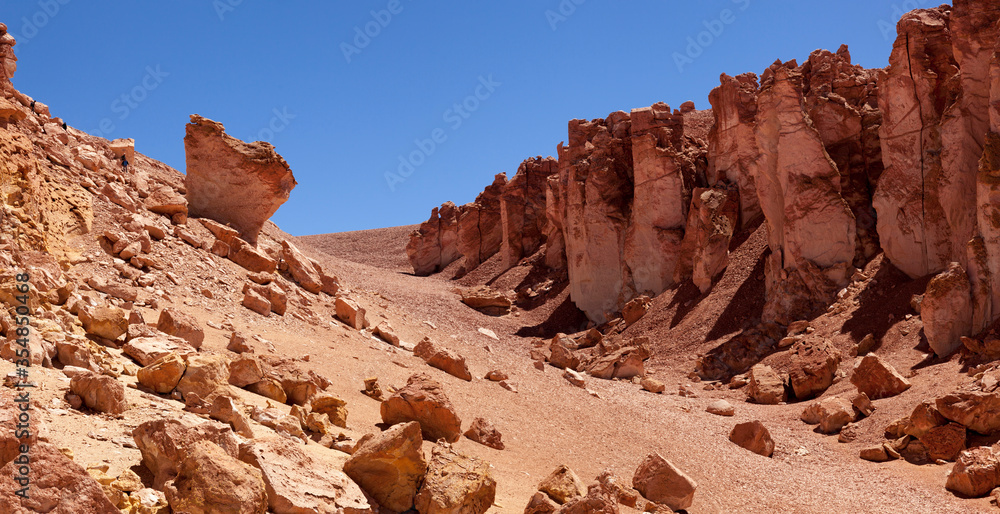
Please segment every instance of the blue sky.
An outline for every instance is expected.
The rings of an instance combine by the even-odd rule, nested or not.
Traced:
[[[110,138],[135,137],[138,151],[184,171],[184,127],[193,112],[224,123],[229,134],[245,140],[269,140],[290,164],[299,184],[272,220],[295,236],[419,223],[442,201],[469,202],[501,171],[512,175],[523,158],[554,154],[571,118],[603,118],[609,113],[664,101],[674,107],[689,99],[703,109],[720,73],[760,72],[775,59],[803,61],[812,50],[849,44],[854,62],[869,67],[885,67],[895,34],[895,23],[903,10],[937,5],[925,0],[814,2],[723,0],[695,2],[640,0],[507,0],[500,2],[373,0],[315,2],[240,0],[173,0],[165,2],[54,0],[6,1],[1,19],[18,40],[16,88],[51,106],[52,113],[78,128]]]

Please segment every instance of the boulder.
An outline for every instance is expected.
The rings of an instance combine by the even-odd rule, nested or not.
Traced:
[[[842,397],[828,397],[811,403],[801,414],[801,419],[808,424],[818,424],[821,432],[829,434],[838,432],[849,423],[855,421],[856,415],[852,402]]]
[[[948,421],[938,410],[934,400],[929,400],[921,403],[916,406],[908,418],[903,418],[905,421],[902,427],[902,432],[913,437],[919,438],[926,434],[930,429],[948,424]]]
[[[392,425],[416,420],[420,425],[426,440],[435,441],[442,439],[453,443],[461,437],[461,421],[450,401],[444,393],[441,384],[434,380],[428,374],[418,373],[409,377],[406,386],[399,390],[381,404],[380,411],[383,422]]]
[[[327,415],[331,423],[338,427],[347,428],[346,420],[347,422],[348,412],[345,401],[338,398],[328,393],[322,393],[315,396],[311,399],[311,411],[315,413]]]
[[[282,386],[280,381],[272,377],[266,377],[258,382],[249,385],[245,388],[251,392],[271,399],[283,404],[287,402],[287,395]]]
[[[404,512],[413,507],[415,498],[427,470],[427,464],[421,451],[421,426],[415,422],[396,425],[363,443],[344,464],[344,472],[382,507],[395,512]]]
[[[585,495],[587,490],[583,483],[576,474],[567,465],[560,465],[544,479],[539,485],[538,490],[545,493],[559,504],[563,504],[572,499]]]
[[[792,347],[790,359],[789,381],[797,399],[801,400],[806,399],[822,394],[832,383],[841,359],[841,353],[828,341],[801,341]]]
[[[272,429],[281,436],[291,439],[296,439],[304,443],[308,443],[308,438],[302,428],[302,420],[297,416],[290,414],[286,414],[282,411],[276,408],[271,407],[267,408],[254,407],[251,413],[251,419],[267,427]]]
[[[270,316],[272,308],[271,304],[268,299],[263,296],[255,288],[247,288],[244,293],[244,297],[241,303],[244,307],[265,317]]]
[[[482,418],[476,417],[464,435],[469,439],[483,445],[502,451],[505,447],[502,441],[502,434],[489,422]]]
[[[686,509],[691,506],[697,487],[697,483],[657,453],[652,453],[643,459],[636,471],[633,480],[633,487],[647,499],[656,503],[663,504],[676,511]]]
[[[960,424],[978,433],[985,435],[990,435],[1000,431],[1000,393],[958,392],[941,397],[936,399],[935,404],[936,409],[943,417]]]
[[[204,340],[205,335],[204,330],[192,315],[182,312],[172,308],[165,308],[160,313],[157,324],[157,329],[166,334],[181,338],[188,342],[192,347],[196,349],[200,348]]]
[[[229,248],[227,258],[248,271],[255,273],[273,273],[277,268],[277,261],[271,258],[259,251],[250,243],[238,237],[234,237],[231,242],[225,243]]]
[[[96,411],[115,415],[121,414],[129,408],[125,398],[125,389],[123,384],[112,377],[91,372],[77,374],[70,382],[70,391],[82,398],[84,405]]]
[[[147,366],[151,364],[159,358],[172,353],[176,353],[182,357],[188,354],[195,353],[196,350],[181,339],[156,336],[149,337],[140,337],[129,340],[123,347],[123,353],[136,361],[142,366]]]
[[[866,355],[854,370],[850,380],[860,392],[866,394],[869,399],[875,400],[895,396],[910,388],[910,383],[889,364],[876,355]]]
[[[706,412],[721,416],[735,416],[735,407],[726,400],[716,400],[707,406]]]
[[[432,449],[432,455],[423,482],[415,499],[415,508],[421,514],[483,514],[493,506],[497,484],[490,471],[490,464],[482,460],[462,455],[448,447],[436,446]]]
[[[185,372],[186,368],[186,364],[183,358],[176,353],[170,353],[155,360],[149,365],[138,370],[137,375],[138,382],[160,394],[169,394],[175,389]]]
[[[921,304],[921,318],[928,343],[935,354],[942,357],[948,355],[961,346],[961,336],[971,336],[972,308],[969,277],[960,264],[953,262],[943,271],[937,275],[929,282]]]
[[[244,412],[238,406],[232,397],[221,395],[216,395],[210,407],[209,414],[211,418],[230,425],[234,432],[246,438],[250,439],[254,439],[254,433]]]
[[[185,145],[187,165],[185,183],[191,216],[208,218],[231,226],[240,233],[241,238],[254,245],[264,224],[289,197],[291,191],[297,184],[287,163],[275,150],[271,144],[264,142],[245,143],[226,134],[223,124],[193,114],[186,128]]]
[[[373,334],[390,344],[394,346],[400,346],[400,341],[399,337],[388,320],[384,320],[377,325],[373,330]]]
[[[970,497],[983,497],[1000,485],[1000,455],[993,447],[976,447],[961,452],[958,458],[947,477],[946,488],[951,491]]]
[[[485,314],[492,316],[502,316],[508,314],[512,306],[511,302],[505,295],[486,286],[480,286],[470,289],[461,291],[461,301],[470,307]]]
[[[146,208],[152,212],[170,217],[180,214],[186,217],[188,213],[188,203],[184,196],[180,195],[171,186],[162,186],[154,191],[146,198],[144,203]]]
[[[117,307],[94,307],[96,308],[81,309],[79,317],[83,325],[84,329],[89,335],[93,335],[113,341],[116,340],[127,332],[128,328],[128,319],[125,311]]]
[[[261,471],[266,488],[269,508],[277,514],[291,514],[303,512],[346,512],[354,514],[371,513],[371,508],[360,487],[341,471],[325,466],[304,451],[300,445],[284,438],[271,437],[253,441],[240,447],[240,460]]]
[[[961,452],[966,449],[966,428],[956,423],[950,423],[946,425],[934,427],[930,429],[918,439],[926,449],[928,456],[931,460],[936,460],[955,461]]]
[[[471,381],[472,377],[465,360],[465,358],[451,350],[439,346],[426,336],[413,350],[413,354],[423,360],[428,364],[462,380]]]
[[[644,295],[633,299],[626,303],[622,310],[622,317],[627,327],[632,325],[644,316],[648,311],[650,307],[651,301],[650,297]]]
[[[524,514],[551,514],[556,512],[560,508],[559,504],[555,503],[548,495],[542,492],[536,492],[529,501],[528,505],[525,507]]]
[[[171,508],[174,512],[181,512],[195,514],[256,514],[266,512],[268,503],[265,485],[260,470],[241,462],[213,443],[204,440],[194,443],[178,466],[178,475],[172,480],[166,483],[164,492]]]
[[[313,293],[318,293],[323,289],[323,284],[318,265],[313,261],[304,255],[293,245],[286,241],[281,242],[282,247],[281,256],[283,262],[294,280],[304,289]]]
[[[229,390],[229,366],[228,359],[221,355],[198,354],[185,355],[186,369],[176,388],[185,397],[191,394],[195,394],[200,398],[208,400],[215,393],[223,393]]]
[[[180,463],[187,457],[189,451],[198,441],[207,441],[219,446],[231,457],[239,457],[239,443],[229,426],[215,422],[186,417],[181,419],[158,419],[145,422],[133,429],[132,436],[142,456],[142,463],[154,475],[153,488],[160,488],[168,480],[177,475]]]
[[[50,443],[32,443],[30,451],[30,484],[22,496],[16,493],[24,487],[12,478],[18,476],[21,464],[15,463],[12,456],[9,460],[4,460],[0,471],[6,479],[0,481],[0,512],[15,514],[44,512],[59,513],[76,513],[119,514],[119,510],[107,497],[101,485],[82,467]]]
[[[369,326],[365,316],[367,312],[357,302],[352,299],[341,296],[336,298],[335,305],[336,317],[349,326],[357,330],[363,330]]]
[[[655,394],[659,394],[664,392],[666,387],[664,383],[658,380],[647,377],[643,377],[640,381],[640,386],[642,389]]]
[[[757,364],[752,367],[748,374],[748,379],[747,394],[753,401],[759,404],[770,405],[775,405],[786,401],[787,397],[784,382],[779,374],[768,366],[761,364]]]
[[[645,347],[627,346],[604,355],[596,359],[586,367],[587,372],[596,378],[609,379],[615,378],[626,379],[645,375],[644,360],[650,357],[649,351]]]
[[[264,371],[258,359],[252,355],[247,354],[239,357],[229,362],[229,374],[228,381],[232,386],[243,388],[264,379]]]
[[[767,457],[771,457],[774,450],[775,444],[766,427],[759,421],[754,421],[737,424],[730,433],[729,439],[737,445],[757,454]]]
[[[586,496],[578,497],[567,502],[558,512],[561,514],[618,514],[619,510],[616,499],[602,489],[598,483],[590,487]]]

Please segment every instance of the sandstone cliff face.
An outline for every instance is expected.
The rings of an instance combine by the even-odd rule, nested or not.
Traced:
[[[720,77],[721,85],[713,90],[709,95],[714,121],[709,137],[707,159],[708,163],[707,178],[710,185],[725,182],[737,185],[740,192],[740,226],[745,227],[762,213],[756,190],[755,180],[759,153],[755,134],[757,107],[758,76],[752,73],[745,73],[734,78],[725,74]]]
[[[440,207],[434,208],[428,221],[423,222],[418,230],[412,233],[406,248],[407,255],[415,274],[425,276],[440,271],[462,256],[458,249],[458,227],[459,209],[451,202],[447,202]]]
[[[465,258],[464,269],[470,271],[499,251],[503,240],[503,235],[500,197],[507,183],[506,174],[502,173],[496,175],[492,184],[479,194],[474,202],[462,206],[458,224],[458,252]]]
[[[574,120],[569,123],[569,144],[559,146],[559,172],[565,182],[562,220],[572,301],[593,320],[605,321],[636,293],[623,275],[625,260],[623,252],[633,199],[633,160],[631,148],[631,120],[629,114],[620,111],[611,114],[608,118],[590,121]]]
[[[185,183],[190,216],[210,218],[221,223],[230,225],[239,232],[242,239],[254,245],[264,224],[289,197],[291,191],[297,184],[286,161],[276,153],[273,146],[265,142],[246,143],[226,134],[223,124],[193,114],[186,128],[185,145],[187,166]]]
[[[826,151],[819,133],[804,108],[801,72],[792,64],[774,65],[765,76],[758,100],[756,127],[757,144],[761,152],[756,177],[757,193],[768,225],[768,240],[771,251],[765,266],[767,292],[764,318],[787,324],[827,305],[837,290],[845,285],[849,278],[856,247],[856,221],[843,197],[840,173]]]
[[[558,172],[558,161],[551,157],[543,158],[539,156],[526,160],[520,165],[516,174],[504,188],[500,199],[502,228],[502,241],[501,252],[504,269],[513,267],[523,258],[529,256],[539,249],[545,241],[548,232],[547,201],[548,179]]]

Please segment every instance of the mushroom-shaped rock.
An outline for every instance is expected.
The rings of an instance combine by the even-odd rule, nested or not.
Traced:
[[[185,146],[187,167],[185,183],[190,215],[197,217],[209,218],[231,226],[239,232],[242,239],[254,245],[264,224],[289,197],[290,193],[297,183],[288,164],[268,142],[246,143],[228,135],[222,124],[197,115],[191,115],[191,123],[186,126]]]

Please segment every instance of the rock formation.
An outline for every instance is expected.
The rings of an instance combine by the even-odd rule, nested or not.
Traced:
[[[500,200],[502,228],[502,240],[501,253],[504,269],[514,267],[523,257],[529,256],[539,249],[544,242],[548,233],[547,202],[548,179],[558,172],[558,161],[551,157],[543,158],[539,156],[523,161],[514,176],[503,189]]]
[[[470,271],[499,251],[503,240],[501,205],[501,196],[507,184],[507,175],[502,173],[496,175],[492,184],[479,194],[474,202],[466,204],[461,207],[458,222],[458,238],[457,247],[458,251],[464,258],[464,270]]]
[[[720,78],[721,85],[712,90],[709,95],[714,121],[709,137],[707,178],[710,185],[724,182],[737,185],[740,193],[740,224],[743,228],[761,214],[760,205],[757,195],[755,181],[759,152],[755,134],[757,107],[758,76],[753,73],[745,73],[733,78],[723,73]]]
[[[185,144],[187,168],[185,183],[190,215],[209,218],[231,226],[239,232],[241,238],[252,244],[256,244],[257,238],[264,224],[289,197],[291,191],[297,184],[287,163],[268,142],[246,143],[226,134],[222,124],[197,115],[191,115],[191,123],[186,126]]]
[[[17,67],[16,63],[17,59],[13,51],[13,47],[16,43],[14,37],[7,33],[7,28],[6,24],[0,23],[0,82],[7,81],[8,83],[16,71]]]
[[[412,233],[406,248],[407,255],[415,274],[425,276],[442,270],[461,256],[458,247],[458,220],[460,212],[453,202],[447,202],[433,209],[429,220],[421,224],[420,228]]]
[[[764,76],[758,98],[756,137],[761,153],[756,181],[757,192],[768,225],[768,241],[771,251],[765,266],[767,297],[764,314],[765,319],[787,323],[802,318],[818,309],[826,307],[836,291],[845,285],[850,276],[856,248],[856,231],[855,218],[841,195],[842,186],[840,173],[825,148],[819,133],[803,105],[803,72],[791,63],[773,65]]]

